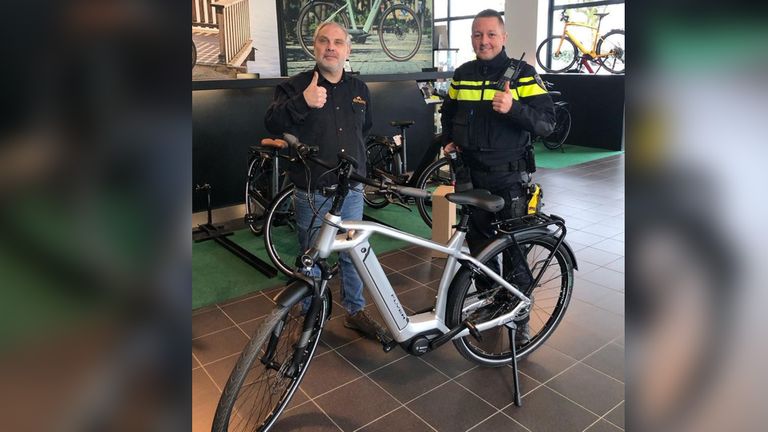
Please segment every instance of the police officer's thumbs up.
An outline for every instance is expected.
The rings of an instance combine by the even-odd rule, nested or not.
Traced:
[[[504,88],[502,91],[498,91],[496,92],[492,101],[492,106],[494,111],[504,114],[508,113],[512,106],[513,102],[512,94],[510,92],[510,86],[509,81],[505,81]]]
[[[326,102],[327,93],[325,88],[317,85],[318,81],[318,73],[316,70],[310,83],[303,93],[304,98],[307,104],[311,108],[322,108]]]

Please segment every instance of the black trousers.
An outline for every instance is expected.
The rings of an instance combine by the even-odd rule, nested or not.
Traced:
[[[477,254],[495,235],[491,223],[497,219],[501,220],[508,219],[525,215],[527,211],[527,190],[529,175],[525,172],[514,171],[500,172],[489,172],[471,168],[470,172],[473,185],[475,189],[485,189],[503,198],[505,202],[504,208],[497,215],[474,208],[470,220],[467,241],[473,255]]]
[[[489,190],[492,194],[500,196],[504,199],[505,205],[498,215],[477,209],[473,209],[468,228],[467,241],[472,255],[476,256],[496,235],[492,225],[494,220],[503,220],[522,216],[527,213],[527,188],[530,177],[527,172],[514,171],[500,172],[496,171],[490,172],[474,169],[470,169],[471,177],[474,188]],[[512,261],[505,264],[505,268],[513,270],[503,276],[523,291],[527,290],[533,281],[532,277],[521,251],[518,247],[504,259]]]

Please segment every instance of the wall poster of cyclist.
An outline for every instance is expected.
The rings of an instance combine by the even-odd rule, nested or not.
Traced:
[[[332,20],[346,26],[352,37],[352,48],[348,68],[363,75],[420,72],[422,68],[433,67],[432,44],[433,0],[330,0],[326,1],[308,0],[280,0],[278,4],[282,24],[283,74],[290,76],[314,67],[312,38],[315,30],[321,22]]]

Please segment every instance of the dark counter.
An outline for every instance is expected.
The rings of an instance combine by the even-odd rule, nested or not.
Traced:
[[[192,107],[193,145],[193,184],[209,183],[212,187],[212,204],[214,208],[244,203],[244,185],[247,168],[248,148],[265,137],[274,137],[264,127],[264,117],[273,97],[274,87],[286,78],[273,79],[255,79],[193,82]],[[395,75],[367,75],[359,77],[368,84],[371,94],[374,124],[370,133],[382,135],[393,135],[396,130],[387,123],[393,120],[413,120],[417,123],[408,129],[407,158],[409,167],[415,167],[433,136],[434,126],[434,106],[426,104],[416,84],[416,80],[450,78],[452,73],[431,72]],[[196,193],[193,199],[193,212],[205,210],[205,197]]]
[[[247,167],[248,148],[265,137],[274,136],[265,130],[264,117],[273,96],[274,87],[285,78],[193,82],[192,107],[193,145],[193,184],[211,183],[214,208],[244,203],[244,185]],[[567,143],[577,145],[621,151],[622,142],[624,95],[624,76],[592,76],[565,74],[543,75],[544,79],[552,82],[570,104],[573,123]],[[408,151],[407,158],[410,170],[415,167],[433,136],[433,106],[425,103],[416,85],[417,80],[452,77],[450,72],[432,72],[396,75],[367,75],[359,77],[368,84],[371,92],[374,123],[372,134],[391,135],[396,131],[387,122],[394,120],[413,120],[417,123],[408,130]],[[193,200],[193,211],[205,210],[205,197],[195,193]]]

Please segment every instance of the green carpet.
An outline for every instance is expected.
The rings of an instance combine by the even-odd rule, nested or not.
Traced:
[[[535,145],[535,150],[536,166],[540,168],[558,169],[575,165],[623,153],[623,151],[611,151],[602,149],[572,145],[567,144],[564,146],[565,152],[559,150],[548,150],[542,143],[538,142]]]
[[[250,293],[285,284],[288,278],[280,274],[273,278],[268,278],[258,271],[213,241],[207,241],[193,244],[192,249],[192,309],[220,302]],[[378,210],[366,207],[365,214],[401,230],[425,237],[431,237],[431,231],[421,219],[414,206],[413,213],[399,206],[390,205]],[[237,231],[229,238],[242,247],[268,263],[271,264],[264,247],[263,237],[254,235],[247,229]],[[375,235],[370,239],[373,249],[378,255],[407,246],[405,242],[380,235]],[[298,249],[296,234],[286,228],[281,228],[285,231],[276,236],[279,243],[284,246],[293,245]]]

